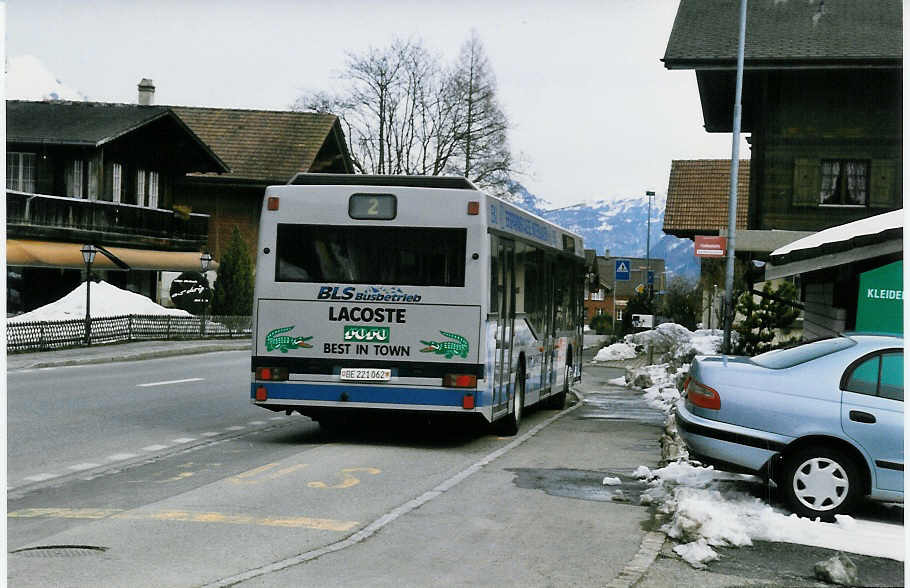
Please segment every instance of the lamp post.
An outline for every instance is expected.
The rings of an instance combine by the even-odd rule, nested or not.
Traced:
[[[98,249],[94,245],[86,244],[81,249],[82,256],[86,267],[86,304],[85,327],[85,345],[88,346],[91,344],[91,327],[90,304],[91,267]]]
[[[202,271],[203,280],[202,287],[203,285],[202,300],[202,320],[200,330],[201,336],[205,337],[205,328],[206,312],[208,293],[208,283],[206,273],[212,261],[212,256],[207,252],[203,252],[200,258],[200,263]]]

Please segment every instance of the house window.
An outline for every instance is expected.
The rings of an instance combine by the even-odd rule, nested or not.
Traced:
[[[623,311],[621,308],[617,308],[616,311],[616,320],[618,321],[622,321],[623,315]]]
[[[66,169],[65,183],[66,195],[75,198],[84,198],[85,191],[84,190],[83,179],[84,177],[83,172],[84,160],[72,160]]]
[[[868,202],[869,180],[869,162],[861,160],[821,160],[821,181],[820,204],[825,205],[852,206],[865,206]]]
[[[142,206],[145,202],[146,190],[146,171],[142,169],[138,169],[136,173],[135,196],[135,203]]]
[[[117,203],[121,202],[123,183],[123,169],[121,163],[112,163],[112,198],[113,202]]]
[[[9,152],[7,155],[7,188],[13,190],[34,193],[35,189],[36,175],[36,153]]]
[[[148,173],[148,192],[146,205],[151,208],[158,208],[159,184],[159,173],[153,171]]]

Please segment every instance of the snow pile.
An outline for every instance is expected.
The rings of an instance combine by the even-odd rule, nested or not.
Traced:
[[[633,346],[624,342],[619,342],[600,349],[597,354],[593,359],[594,362],[631,359],[637,356],[637,352]]]
[[[724,331],[717,329],[708,330],[700,329],[693,332],[681,325],[674,323],[663,323],[653,329],[624,336],[624,342],[636,346],[641,349],[651,348],[655,354],[661,354],[661,361],[669,362],[674,360],[684,362],[689,362],[697,355],[711,355],[716,354],[721,345]]]
[[[91,318],[128,315],[160,315],[193,316],[186,311],[178,309],[170,309],[159,305],[145,296],[118,288],[104,281],[91,284],[90,295]],[[59,321],[85,318],[86,310],[85,306],[86,300],[85,281],[63,298],[30,312],[6,319],[8,323]]]
[[[694,567],[701,568],[719,556],[712,547],[725,546],[746,546],[757,540],[797,543],[904,561],[904,526],[868,521],[859,521],[848,516],[836,516],[837,523],[824,523],[777,511],[761,499],[731,487],[730,481],[763,483],[754,476],[717,472],[711,467],[700,467],[681,460],[655,471],[641,465],[634,474],[649,483],[650,488],[642,494],[644,503],[659,503],[657,510],[666,521],[661,530],[680,543],[673,550]]]

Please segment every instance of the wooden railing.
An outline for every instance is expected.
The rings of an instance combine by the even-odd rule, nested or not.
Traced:
[[[103,233],[115,239],[116,234],[131,238],[141,237],[179,240],[203,243],[207,240],[209,215],[196,213],[182,216],[171,210],[146,208],[137,205],[36,194],[7,190],[7,229],[10,236],[33,236],[42,229],[69,229],[74,231]]]

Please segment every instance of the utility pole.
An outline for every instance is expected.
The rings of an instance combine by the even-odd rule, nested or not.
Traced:
[[[724,331],[723,350],[725,354],[731,354],[731,330],[735,312],[733,305],[733,292],[735,248],[738,173],[739,167],[739,150],[741,119],[741,99],[743,79],[747,0],[741,0],[740,9],[740,22],[737,61],[736,84],[734,110],[730,188],[728,215],[727,257],[725,283],[724,316]]]
[[[646,195],[648,196],[648,213],[646,251],[647,265],[647,272],[645,278],[645,284],[648,295],[648,302],[650,303],[652,297],[653,287],[650,281],[651,276],[650,253],[650,238],[651,230],[650,232],[651,220],[651,200],[655,195],[655,191],[646,191]]]

